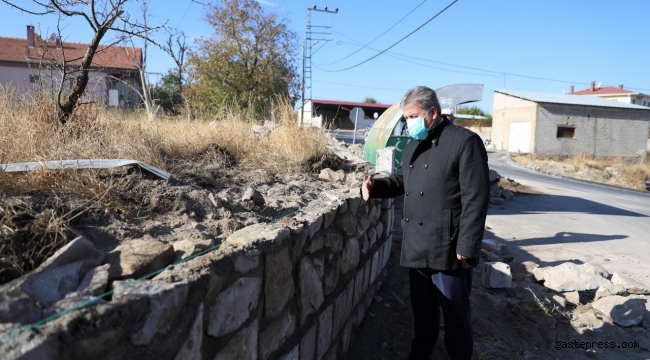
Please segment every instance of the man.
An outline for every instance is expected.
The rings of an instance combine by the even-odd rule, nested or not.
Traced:
[[[411,138],[402,155],[402,165],[393,176],[383,179],[368,178],[362,185],[363,199],[395,197],[404,194],[402,250],[400,264],[409,268],[411,303],[415,321],[415,336],[412,342],[409,359],[429,359],[438,336],[441,309],[445,326],[445,346],[451,359],[471,359],[473,345],[469,300],[473,267],[477,266],[489,200],[489,182],[486,150],[479,136],[469,130],[457,127],[441,116],[441,110],[435,91],[427,87],[419,86],[408,91],[400,103]]]

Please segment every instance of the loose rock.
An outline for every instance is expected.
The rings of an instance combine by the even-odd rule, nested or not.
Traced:
[[[554,267],[549,267],[544,270],[544,286],[559,292],[564,292],[577,290],[580,291],[596,289],[600,286],[609,283],[609,280],[599,276],[588,276],[583,266],[570,263],[564,263]]]
[[[613,320],[613,322],[621,326],[627,327],[639,325],[643,320],[645,310],[645,301],[640,299],[633,299],[617,295],[614,295],[600,299],[592,304],[593,308],[601,312]]]
[[[612,276],[612,283],[617,284],[624,286],[627,292],[631,294],[647,295],[650,294],[650,287],[647,286],[633,279],[626,275],[621,273],[615,272]]]

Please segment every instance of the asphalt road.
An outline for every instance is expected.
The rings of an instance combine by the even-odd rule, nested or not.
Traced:
[[[360,130],[357,131],[356,138],[354,138],[354,130],[339,130],[334,131],[335,138],[340,141],[343,141],[348,144],[352,144],[354,139],[355,144],[365,144],[365,136],[364,131]]]
[[[625,273],[650,287],[650,194],[548,176],[509,165],[505,161],[505,153],[489,153],[489,166],[504,177],[508,177],[539,192],[539,194],[521,194],[502,206],[491,205],[487,221],[486,239],[493,235],[505,241],[516,260],[513,266],[522,261],[532,261],[541,266],[553,266],[568,261],[579,263],[594,262],[602,265],[611,272],[617,271]]]

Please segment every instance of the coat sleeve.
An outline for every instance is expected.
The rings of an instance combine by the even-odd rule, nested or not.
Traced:
[[[370,194],[371,198],[393,198],[404,194],[404,188],[402,166],[395,170],[395,174],[390,176],[386,178],[382,178],[374,179],[374,185],[371,190]]]
[[[489,202],[489,170],[487,162],[487,153],[478,135],[472,134],[463,141],[459,156],[459,176],[462,208],[459,227],[459,234],[456,253],[475,259],[479,255],[482,241]]]

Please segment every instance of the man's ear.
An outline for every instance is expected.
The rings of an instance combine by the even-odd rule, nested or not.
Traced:
[[[436,107],[434,106],[435,107],[431,107],[430,112],[432,115],[432,119],[434,119],[438,116],[438,112]]]

